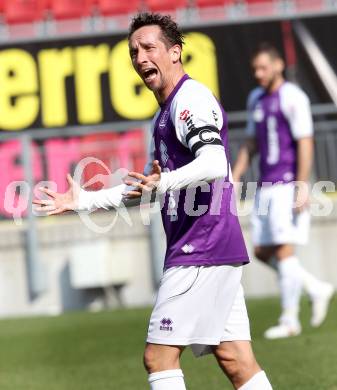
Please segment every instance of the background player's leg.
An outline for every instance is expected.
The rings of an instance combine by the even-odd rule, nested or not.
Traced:
[[[326,317],[331,299],[335,292],[334,286],[331,284],[320,280],[304,268],[295,256],[292,246],[285,246],[287,253],[283,253],[283,261],[287,256],[295,259],[296,265],[296,271],[301,278],[303,290],[308,294],[312,305],[312,311],[310,323],[313,327],[317,327],[322,324]],[[276,250],[276,246],[256,246],[254,249],[255,255],[258,259],[264,262],[270,266],[279,273],[279,259],[275,256]],[[283,263],[283,265],[288,265],[291,263]]]
[[[180,367],[180,356],[184,348],[185,347],[173,346],[169,346],[147,343],[144,354],[144,365],[149,375],[149,381],[151,390],[186,390],[183,373]]]
[[[250,341],[224,341],[217,346],[211,347],[219,365],[232,383],[235,389],[250,390],[271,390],[272,388],[268,379],[256,361],[255,357],[252,350]]]
[[[261,261],[267,264],[267,265],[271,265],[272,267],[276,269],[274,266],[275,265],[270,263],[273,259],[275,252],[275,246],[271,245],[269,246],[256,246],[254,247],[254,251],[255,257],[256,257]]]
[[[303,286],[303,290],[307,293],[311,302],[312,307],[312,311],[311,318],[310,322],[313,327],[317,327],[322,324],[326,317],[330,301],[334,294],[335,290],[333,285],[319,279],[309,272],[299,263],[299,273],[302,279]]]
[[[289,329],[289,335],[295,335],[300,333],[301,329],[299,321],[299,311],[302,286],[302,278],[300,274],[300,265],[298,260],[294,255],[294,251],[292,245],[281,245],[276,248],[275,255],[278,261],[278,273],[281,297],[282,315],[280,320],[281,324],[286,325]]]
[[[302,283],[302,278],[300,272],[300,266],[298,260],[294,255],[294,251],[292,245],[280,245],[276,246],[260,246],[255,248],[255,253],[258,258],[267,263],[277,270],[278,273],[281,299],[282,314],[280,318],[280,324],[268,329],[265,333],[265,338],[275,338],[286,337],[300,333],[301,329],[298,317]],[[274,258],[276,258],[276,262],[271,263]]]

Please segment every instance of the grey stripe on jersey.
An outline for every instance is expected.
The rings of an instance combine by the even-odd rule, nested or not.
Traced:
[[[210,125],[200,127],[194,127],[190,130],[186,136],[186,142],[191,151],[195,154],[197,150],[199,150],[202,146],[207,145],[223,145],[220,135],[220,131],[217,127]]]

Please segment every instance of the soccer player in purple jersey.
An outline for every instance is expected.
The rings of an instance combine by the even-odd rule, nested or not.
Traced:
[[[277,269],[280,289],[282,312],[277,326],[273,326],[265,332],[265,337],[272,339],[298,335],[301,331],[299,319],[299,304],[302,287],[307,291],[312,303],[311,325],[315,327],[320,326],[326,316],[329,302],[334,292],[333,286],[317,279],[301,266],[294,252],[294,244],[305,244],[308,238],[309,222],[308,201],[309,197],[307,184],[310,174],[313,156],[313,127],[309,100],[303,91],[295,84],[285,81],[283,75],[284,63],[278,51],[272,46],[266,43],[260,46],[252,57],[252,68],[259,87],[253,90],[248,97],[248,109],[247,140],[240,150],[233,171],[233,180],[238,182],[247,169],[251,158],[257,152],[260,158],[260,176],[254,210],[252,217],[252,236],[256,257]],[[295,181],[302,185],[295,186]]]
[[[208,89],[185,74],[181,60],[183,37],[176,24],[170,17],[156,14],[140,14],[133,19],[128,36],[130,55],[134,68],[146,85],[154,94],[160,106],[153,120],[152,128],[153,134],[149,161],[143,173],[130,172],[125,184],[109,189],[92,192],[83,191],[68,175],[70,189],[63,195],[44,188],[40,190],[49,195],[50,200],[34,200],[49,214],[59,214],[68,210],[92,210],[98,208],[118,208],[140,198],[154,189],[165,197],[162,216],[167,239],[167,248],[163,275],[155,305],[150,320],[144,356],[144,363],[149,376],[151,390],[185,390],[185,385],[180,363],[180,356],[186,346],[190,346],[196,356],[213,353],[222,369],[231,381],[235,389],[246,390],[270,390],[271,386],[266,376],[257,363],[251,348],[249,324],[241,282],[242,266],[249,261],[237,217],[231,213],[229,204],[233,191],[227,154],[227,120],[223,109]],[[133,186],[133,190],[127,190],[126,185]]]

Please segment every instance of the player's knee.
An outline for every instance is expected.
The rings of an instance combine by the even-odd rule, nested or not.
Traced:
[[[145,349],[143,359],[144,366],[147,372],[150,373],[173,369],[177,369],[180,367],[179,358],[179,350],[175,351],[176,350],[172,350],[167,351],[159,346],[154,345],[152,344],[148,344]]]
[[[153,348],[147,346],[145,349],[143,357],[143,363],[145,368],[148,373],[152,373],[158,371],[157,367],[158,365],[158,355]]]
[[[259,367],[252,353],[242,353],[236,350],[218,350],[215,354],[219,365],[224,371],[233,384],[237,387],[240,386],[248,380],[253,374],[259,370]]]

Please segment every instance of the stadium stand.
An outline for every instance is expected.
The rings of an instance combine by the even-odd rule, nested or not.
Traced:
[[[129,0],[124,2],[120,1],[102,0],[98,0],[98,9],[100,14],[104,16],[111,16],[127,14],[134,13],[140,10],[141,10],[141,1],[139,0]]]
[[[0,2],[0,10],[3,6],[4,18],[5,22],[9,24],[30,23],[40,20],[44,18],[47,7],[46,0],[8,0],[4,2]]]
[[[226,5],[230,5],[235,3],[235,0],[195,0],[195,6],[203,8],[206,7],[222,6]]]
[[[295,0],[295,7],[297,11],[304,12],[313,12],[321,10],[323,7],[324,9],[325,1],[323,0],[313,0],[309,1],[305,0]]]
[[[51,6],[52,16],[57,20],[61,20],[81,18],[81,17],[90,16],[93,8],[93,0],[51,0]]]
[[[227,20],[230,16],[230,10],[231,6],[239,5],[236,0],[195,0],[194,7],[196,8],[199,19],[204,21],[211,20]]]
[[[256,16],[271,15],[275,14],[279,2],[274,0],[247,0],[245,5],[246,13],[250,16]]]
[[[172,11],[176,10],[180,8],[186,8],[188,5],[188,0],[145,0],[145,5],[147,9],[153,12],[159,12]]]
[[[128,22],[130,14],[146,10],[156,12],[163,12],[174,13],[181,23],[195,22],[199,19],[208,20],[223,20],[232,19],[242,20],[259,17],[266,18],[282,14],[310,14],[325,13],[331,11],[335,12],[337,5],[337,1],[313,0],[178,0],[130,0],[126,1],[114,0],[0,0],[0,20],[1,26],[8,30],[8,34],[3,34],[0,40],[6,40],[11,37],[11,30],[18,25],[41,22],[40,29],[31,29],[34,35],[53,35],[64,30],[58,26],[52,26],[53,21],[57,25],[71,21],[86,19],[88,23],[80,28],[80,31],[86,33],[98,30],[121,27],[125,28]],[[105,23],[105,19],[113,22]],[[29,32],[26,28],[23,33]],[[47,22],[48,26],[44,26]]]

